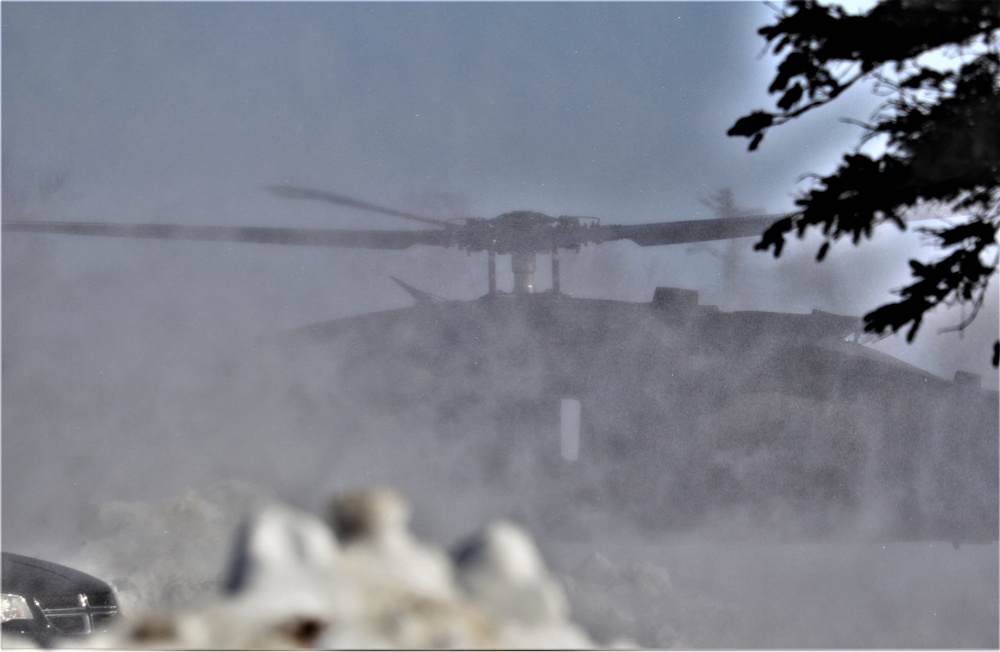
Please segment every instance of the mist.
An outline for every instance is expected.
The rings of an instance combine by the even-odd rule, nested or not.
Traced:
[[[180,603],[214,587],[240,516],[273,499],[319,513],[332,494],[363,486],[392,485],[413,501],[415,533],[443,547],[497,517],[525,524],[563,580],[576,616],[600,641],[622,636],[651,647],[997,647],[996,373],[988,359],[1000,320],[995,292],[966,332],[937,335],[963,315],[935,314],[912,346],[895,337],[867,345],[948,384],[959,370],[980,375],[982,399],[962,422],[949,392],[905,400],[859,376],[828,400],[764,389],[740,394],[757,369],[799,365],[787,340],[770,336],[733,368],[690,332],[647,318],[578,323],[553,345],[534,336],[529,317],[515,315],[501,330],[479,321],[467,330],[350,320],[414,305],[391,276],[445,299],[473,301],[487,292],[486,255],[425,247],[388,251],[4,234],[2,244],[2,548],[75,565],[113,581],[129,607]],[[728,187],[739,205],[777,213],[791,208],[801,173],[830,171],[859,133],[829,109],[789,126],[753,155],[724,132],[738,116],[769,101],[764,92],[774,67],[754,31],[770,19],[770,9],[756,3],[224,3],[4,4],[3,9],[3,219],[394,229],[414,226],[356,210],[276,197],[264,188],[283,183],[315,187],[442,219],[526,210],[599,217],[608,225],[714,217],[706,199]],[[608,243],[562,254],[562,291],[573,298],[649,304],[658,286],[697,290],[699,305],[735,311],[862,316],[907,282],[907,259],[929,256],[918,235],[887,229],[861,248],[840,243],[821,264],[808,238],[777,259],[752,251],[753,238],[696,246],[640,247],[630,242]],[[585,391],[580,463],[562,461],[549,414],[531,428],[496,428],[502,397],[547,392],[546,379],[577,336],[594,369],[618,369],[625,382]],[[789,496],[806,468],[847,468],[845,496],[810,520]],[[927,434],[899,472],[896,449],[877,438],[909,415],[935,415],[913,429]],[[907,538],[887,532],[906,496],[934,525]],[[942,536],[944,511],[964,525],[986,512],[993,536]],[[449,421],[440,415],[464,393],[498,399]],[[478,328],[509,358],[463,358]],[[878,102],[861,88],[837,110],[865,118]],[[630,430],[635,415],[663,417],[621,446],[605,433]],[[727,394],[724,404],[666,377],[672,371]],[[497,284],[509,291],[513,275],[501,259]],[[720,499],[721,478],[748,493]],[[465,365],[488,365],[491,386]],[[551,276],[540,259],[537,283],[547,289]],[[344,335],[321,336],[336,319]],[[423,348],[431,363],[407,364]],[[969,486],[951,487],[966,466]]]

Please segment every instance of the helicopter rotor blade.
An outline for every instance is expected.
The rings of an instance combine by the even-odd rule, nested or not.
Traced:
[[[754,216],[695,220],[629,225],[592,226],[587,229],[595,232],[592,242],[626,239],[631,240],[641,246],[654,246],[731,239],[758,236],[768,227],[778,220],[787,217],[786,213]]]
[[[308,199],[326,202],[395,217],[407,219],[430,225],[447,228],[453,225],[446,221],[427,217],[395,209],[384,207],[368,202],[343,195],[304,187],[285,185],[275,185],[267,188],[273,193],[282,197],[296,199]]]
[[[3,222],[3,231],[167,240],[208,241],[376,249],[403,249],[416,245],[450,246],[450,233],[440,230],[399,231],[395,230],[350,230],[267,227],[240,227],[157,224],[135,224],[80,222]]]
[[[283,227],[239,227],[165,224],[126,224],[122,223],[21,221],[3,222],[3,231],[168,240],[209,241],[377,249],[404,249],[414,245],[457,246],[470,251],[545,251],[555,248],[572,248],[585,244],[627,239],[643,246],[653,246],[719,240],[756,236],[784,214],[712,219],[628,225],[574,225],[558,226],[535,233],[516,231],[504,238],[506,246],[496,246],[503,231],[482,230],[482,226],[476,223],[462,227],[448,224],[449,229],[407,230],[353,230]]]

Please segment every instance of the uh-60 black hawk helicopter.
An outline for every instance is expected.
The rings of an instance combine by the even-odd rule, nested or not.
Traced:
[[[277,186],[270,189],[282,197],[322,201],[422,223],[420,230],[363,230],[54,222],[4,222],[4,232],[17,232],[397,250],[419,245],[450,247],[488,254],[488,294],[474,301],[445,301],[396,279],[417,301],[414,306],[309,325],[284,338],[282,344],[325,350],[364,401],[385,412],[425,417],[442,435],[470,433],[493,440],[484,468],[502,474],[514,451],[528,449],[564,474],[583,465],[603,479],[617,505],[635,505],[635,517],[655,529],[698,525],[730,513],[771,528],[786,521],[806,534],[825,534],[864,522],[868,534],[898,538],[996,540],[998,523],[998,399],[967,373],[945,380],[864,346],[858,339],[860,318],[826,313],[725,312],[699,303],[696,291],[658,287],[650,304],[570,297],[559,291],[559,251],[619,240],[655,246],[757,236],[780,215],[605,226],[596,218],[515,211],[492,218],[436,219],[310,188]],[[534,274],[538,253],[551,255],[552,288],[537,292]],[[514,283],[510,293],[497,290],[496,255],[510,255]]]

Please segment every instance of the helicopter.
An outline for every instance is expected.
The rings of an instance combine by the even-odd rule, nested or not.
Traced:
[[[496,474],[501,482],[518,482],[518,455],[539,460],[562,479],[583,467],[603,479],[618,506],[652,529],[693,527],[720,513],[752,514],[752,519],[770,528],[787,513],[811,535],[828,535],[852,520],[869,518],[868,494],[893,496],[894,508],[878,521],[878,534],[893,538],[967,541],[997,539],[997,392],[983,390],[970,374],[948,381],[867,347],[859,338],[861,318],[825,313],[724,312],[700,303],[697,291],[660,286],[649,303],[574,298],[560,292],[559,253],[623,239],[645,247],[755,237],[785,214],[634,224],[603,224],[599,218],[518,210],[487,218],[439,219],[313,188],[280,184],[266,189],[281,198],[322,202],[415,222],[425,228],[404,230],[366,230],[81,222],[4,221],[4,232],[392,250],[429,246],[487,253],[488,289],[478,301],[445,301],[393,277],[417,301],[413,306],[306,325],[280,338],[287,362],[322,359],[351,381],[351,391],[379,413],[429,421],[444,441],[474,433],[484,439],[483,474]],[[533,279],[538,255],[550,255],[553,287],[541,292]],[[497,256],[509,256],[514,283],[509,294],[497,288]],[[574,455],[560,457],[565,422],[576,422]],[[916,462],[914,450],[929,451],[932,462]]]

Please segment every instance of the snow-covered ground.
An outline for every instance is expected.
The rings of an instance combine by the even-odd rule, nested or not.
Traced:
[[[613,535],[602,542],[570,543],[551,546],[550,554],[560,568],[568,568],[571,601],[576,615],[597,637],[613,631],[623,632],[644,646],[695,648],[996,648],[998,639],[998,544],[959,546],[937,543],[790,543],[678,541],[653,542],[615,541]]]
[[[726,541],[715,538],[640,535],[609,524],[576,533],[572,539],[534,531],[548,574],[564,590],[572,618],[600,647],[623,642],[653,648],[996,648],[998,643],[998,548],[996,543],[955,546],[943,543]],[[142,614],[157,610],[192,610],[219,600],[221,586],[230,570],[234,534],[241,519],[276,501],[266,489],[227,482],[199,495],[193,493],[160,502],[110,504],[99,510],[97,523],[106,534],[92,539],[69,561],[116,584],[126,613]],[[453,541],[421,541],[432,558],[450,549],[453,556],[465,536]],[[535,632],[540,638],[517,639],[517,643],[537,647],[560,642]],[[417,514],[432,514],[435,509],[416,500]],[[399,576],[386,565],[386,579]]]

